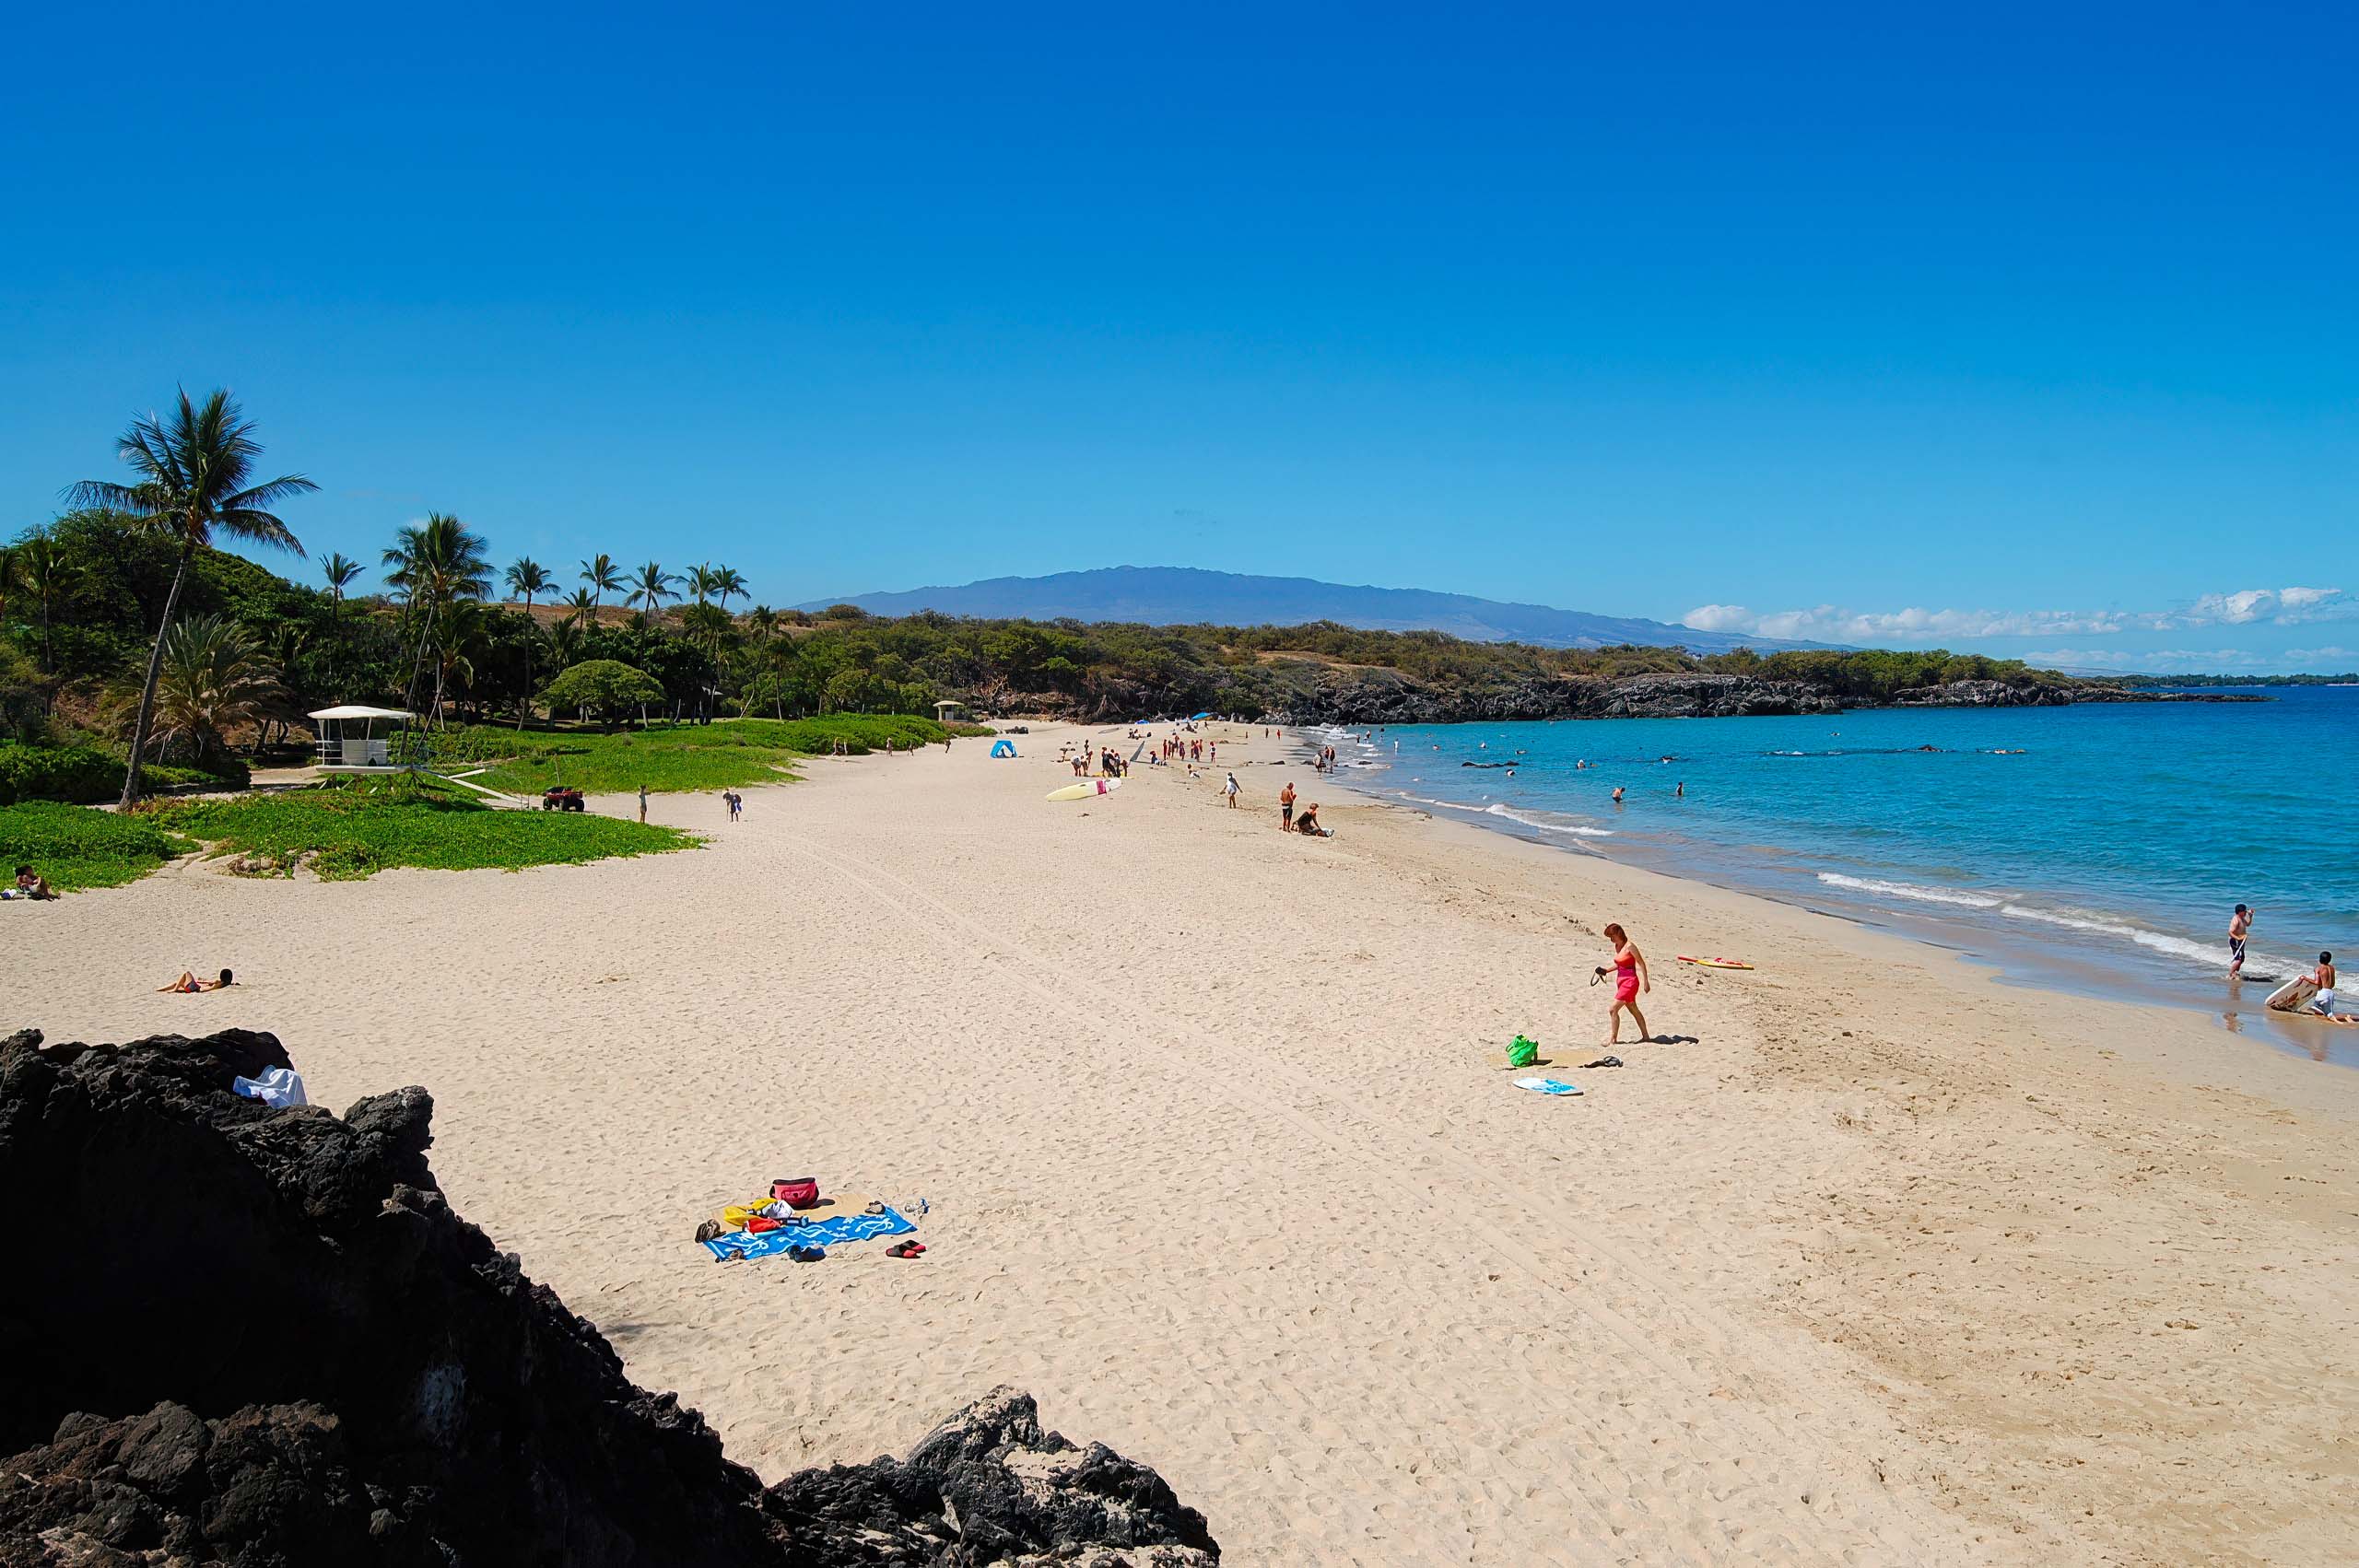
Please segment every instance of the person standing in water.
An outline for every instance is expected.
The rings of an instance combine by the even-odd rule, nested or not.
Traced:
[[[1639,995],[1651,990],[1646,958],[1619,923],[1607,923],[1602,933],[1614,945],[1614,1000],[1609,1010],[1610,1035],[1607,1046],[1618,1044],[1622,1012],[1626,1009],[1640,1033],[1641,1041],[1651,1041],[1651,1032],[1637,1001]],[[1602,977],[1607,972],[1602,965],[1595,971]]]
[[[2256,913],[2240,902],[2235,907],[2228,928],[2228,942],[2232,955],[2228,974],[2232,982],[2240,978],[2247,954],[2247,942]]]

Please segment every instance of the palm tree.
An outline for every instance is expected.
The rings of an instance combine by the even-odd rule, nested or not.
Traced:
[[[640,605],[642,620],[660,613],[663,603],[678,596],[672,586],[679,580],[677,575],[664,572],[659,563],[651,561],[643,566],[631,585],[630,603]]]
[[[53,673],[51,635],[52,613],[57,597],[71,587],[79,574],[70,560],[60,550],[45,530],[35,532],[15,550],[17,582],[37,605],[41,626],[41,670],[45,676]]]
[[[222,749],[228,728],[251,721],[283,695],[276,667],[238,623],[223,615],[204,614],[170,628],[154,692],[159,755],[168,751],[172,741],[185,737],[200,764]]]
[[[478,599],[452,599],[438,620],[432,639],[437,671],[433,711],[437,723],[440,722],[445,689],[471,690],[475,673],[472,654],[480,645],[484,631],[484,609]]]
[[[715,571],[715,595],[725,611],[728,601],[733,597],[751,598],[746,581],[735,568],[723,566]]]
[[[490,591],[491,575],[485,540],[453,516],[430,512],[425,522],[399,529],[394,545],[382,553],[387,580],[403,595],[409,614],[423,616],[418,647],[404,704],[411,707],[417,683],[439,618],[457,603],[479,601]],[[438,666],[433,712],[440,712],[443,667]]]
[[[337,553],[332,553],[322,564],[336,618],[340,619],[340,610],[349,585],[363,573],[363,566]]]
[[[535,596],[553,591],[553,581],[540,565],[527,557],[519,557],[504,573],[504,584],[510,593],[522,598],[529,616]]]
[[[607,555],[600,554],[581,563],[581,578],[591,585],[593,591],[593,612],[602,602],[603,594],[608,591],[621,592],[627,585],[627,580],[617,564]]]
[[[535,639],[535,625],[530,617],[534,600],[537,594],[553,591],[554,582],[540,565],[527,557],[520,557],[506,569],[504,579],[508,591],[522,598],[527,617],[525,644],[526,681],[520,705],[518,730],[522,729],[529,717],[532,693],[535,689],[533,680],[533,644]]]
[[[225,391],[217,390],[199,406],[182,390],[169,421],[152,415],[134,421],[118,442],[118,451],[138,478],[132,486],[88,479],[67,489],[66,499],[71,506],[109,508],[132,514],[138,525],[165,533],[179,544],[177,564],[151,652],[133,732],[121,804],[128,808],[138,797],[143,753],[148,735],[165,644],[191,560],[199,546],[209,545],[216,531],[237,539],[302,553],[299,541],[269,508],[318,487],[302,474],[289,474],[257,484],[249,483],[261,449],[250,422]]]

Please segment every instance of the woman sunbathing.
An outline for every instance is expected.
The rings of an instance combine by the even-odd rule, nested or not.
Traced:
[[[158,989],[159,992],[194,993],[217,990],[235,984],[231,970],[224,967],[214,980],[200,980],[186,970],[176,981]]]

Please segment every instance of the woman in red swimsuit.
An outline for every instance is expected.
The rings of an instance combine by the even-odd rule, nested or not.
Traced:
[[[1603,929],[1603,935],[1614,944],[1614,1000],[1609,1011],[1610,1036],[1607,1045],[1618,1044],[1622,1012],[1626,1009],[1640,1031],[1640,1040],[1650,1040],[1651,1033],[1636,999],[1651,988],[1645,957],[1618,923],[1608,923]]]

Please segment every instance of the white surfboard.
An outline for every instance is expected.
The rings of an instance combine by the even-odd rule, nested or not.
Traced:
[[[2311,976],[2305,975],[2294,977],[2269,994],[2264,1004],[2270,1009],[2277,1011],[2294,1011],[2306,1006],[2318,990]]]

